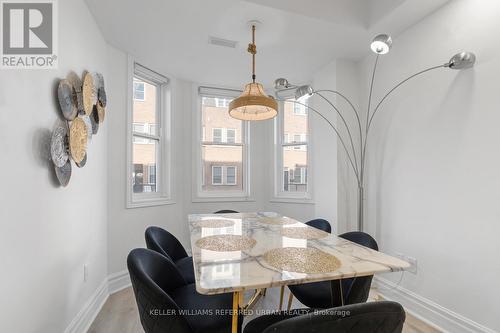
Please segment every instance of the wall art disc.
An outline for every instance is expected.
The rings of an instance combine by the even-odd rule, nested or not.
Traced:
[[[87,140],[88,136],[87,131],[87,127],[84,121],[80,117],[76,117],[72,122],[70,127],[69,136],[69,143],[70,153],[72,158],[76,163],[80,163],[83,159],[85,157],[87,145]]]
[[[80,114],[84,113],[83,98],[82,89],[83,83],[79,76],[74,72],[70,72],[67,76],[67,80],[72,84],[74,89],[76,92],[76,97],[78,112]]]
[[[92,123],[90,117],[86,115],[80,115],[79,118],[80,118],[84,121],[87,128],[87,141],[90,142],[92,138]]]
[[[101,123],[104,121],[105,115],[105,107],[102,105],[100,101],[98,101],[96,105],[98,118],[98,122]]]
[[[101,106],[106,107],[107,102],[107,98],[105,88],[103,75],[100,73],[96,73],[97,81],[98,81],[97,88],[97,93],[98,101],[103,105]]]
[[[82,92],[83,96],[83,103],[84,111],[86,115],[90,115],[92,111],[96,101],[96,90],[95,88],[93,75],[91,73],[87,73],[84,75]]]
[[[93,135],[97,134],[99,127],[99,119],[98,112],[96,107],[94,107],[94,109],[90,116],[90,118],[92,126],[92,133]]]
[[[70,160],[67,160],[65,164],[61,167],[55,167],[55,171],[57,178],[62,186],[65,187],[67,186],[71,177],[72,169]]]
[[[67,162],[68,158],[67,134],[67,130],[65,126],[59,126],[55,128],[52,134],[50,150],[51,154],[51,158],[53,162],[56,167],[62,167]]]
[[[87,159],[87,154],[85,154],[85,155],[81,162],[77,163],[76,162],[77,167],[81,168],[85,166]]]
[[[76,116],[78,112],[77,103],[77,99],[76,92],[72,84],[68,80],[64,79],[59,82],[58,89],[58,98],[61,110],[63,115],[65,119],[69,120],[73,120]]]

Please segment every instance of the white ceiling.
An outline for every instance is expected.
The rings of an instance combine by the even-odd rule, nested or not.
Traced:
[[[269,87],[275,77],[286,77],[295,82],[305,82],[311,79],[312,74],[335,58],[359,59],[369,52],[369,42],[374,35],[384,32],[395,36],[450,0],[227,0],[150,0],[146,1],[120,0],[85,0],[108,42],[122,50],[131,54],[151,68],[181,78],[197,82],[232,87],[238,87],[250,80],[250,55],[245,51],[250,39],[250,31],[246,23],[254,18],[263,23],[257,30],[257,79]],[[208,44],[209,36],[238,41],[238,46],[234,49]]]

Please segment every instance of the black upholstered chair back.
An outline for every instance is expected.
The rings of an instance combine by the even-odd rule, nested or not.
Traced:
[[[383,302],[374,302],[351,305],[312,312],[307,314],[286,319],[274,323],[262,330],[250,322],[245,330],[245,333],[257,333],[258,330],[263,333],[323,333],[336,332],[365,333],[369,332],[376,333],[401,333],[405,319],[405,311],[399,303],[385,301]],[[278,318],[267,317],[272,320]]]
[[[342,280],[342,286],[345,299],[344,300],[345,304],[350,304],[366,302],[368,298],[372,280],[374,275],[367,276],[345,279]],[[378,246],[376,241],[369,234],[362,232],[357,231],[353,232],[349,232],[339,235],[340,237],[369,248],[378,251]]]
[[[151,226],[146,229],[145,236],[146,243],[148,249],[155,251],[163,255],[168,257],[175,262],[183,258],[188,256],[184,248],[178,239],[173,235],[169,232],[159,227]]]
[[[326,220],[322,219],[314,219],[304,223],[310,226],[326,232],[331,233],[331,227],[330,223]]]
[[[225,209],[221,210],[214,212],[214,214],[224,214],[237,213],[239,212],[232,210]]]
[[[165,256],[151,250],[145,249],[134,249],[129,254],[127,260],[127,264],[139,312],[141,323],[146,333],[175,332],[191,332],[191,328],[185,318],[180,314],[178,306],[169,295],[170,292],[186,284],[173,262]]]

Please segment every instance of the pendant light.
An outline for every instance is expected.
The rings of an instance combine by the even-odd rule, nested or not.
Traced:
[[[229,105],[229,112],[230,116],[236,119],[253,121],[258,120],[265,120],[274,118],[277,114],[278,105],[275,99],[265,94],[262,84],[255,81],[256,77],[255,72],[255,56],[256,52],[255,37],[255,24],[252,24],[252,43],[248,45],[248,51],[252,56],[252,82],[247,84],[246,85],[242,94],[237,98],[231,101]]]

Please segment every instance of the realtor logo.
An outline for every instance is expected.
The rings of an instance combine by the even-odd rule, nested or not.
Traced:
[[[1,63],[0,68],[26,69],[57,68],[57,41],[56,24],[57,17],[56,4],[55,0],[34,1],[10,0],[2,0],[0,4],[2,22],[1,26],[2,30],[1,35]]]

